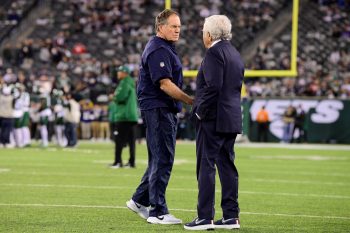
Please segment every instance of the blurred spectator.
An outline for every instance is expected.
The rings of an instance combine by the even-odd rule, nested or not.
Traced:
[[[85,45],[81,43],[78,43],[74,45],[72,53],[78,55],[83,54],[87,52],[86,46]]]
[[[41,141],[41,147],[48,147],[49,139],[48,127],[49,121],[50,116],[51,118],[52,113],[51,108],[50,110],[49,104],[46,98],[41,98],[40,101],[40,106],[38,111],[39,117],[39,126]]]
[[[78,102],[73,99],[71,94],[69,92],[65,97],[65,111],[64,115],[65,123],[65,135],[68,141],[67,146],[68,147],[75,147],[77,144],[78,139],[77,134],[77,127],[80,121],[80,114],[81,116],[80,110],[80,106]]]
[[[265,106],[261,106],[263,107],[258,111],[256,118],[256,120],[258,124],[258,141],[261,142],[267,142],[267,136],[269,129],[269,121],[270,121],[268,112],[266,111]]]
[[[284,124],[283,129],[283,133],[282,142],[287,143],[291,142],[291,141],[293,137],[293,130],[295,122],[296,115],[296,111],[294,107],[292,106],[288,106],[283,115],[283,120]]]
[[[30,97],[29,93],[25,91],[25,87],[23,84],[17,83],[16,83],[15,87],[16,92],[18,92],[14,107],[15,125],[15,130],[13,131],[15,140],[16,146],[21,148],[30,144],[30,134],[29,129],[28,127],[30,123],[29,120],[29,115]]]
[[[81,138],[84,139],[91,139],[92,128],[91,125],[92,119],[94,118],[93,113],[93,104],[89,99],[85,99],[81,101],[81,118],[80,122],[81,130]]]
[[[102,139],[98,137],[100,137],[100,119],[99,121],[101,114],[101,108],[98,104],[94,104],[93,106],[92,113],[93,113],[91,117],[92,121],[91,123],[92,131],[92,140],[99,140]]]
[[[130,75],[130,69],[126,66],[120,66],[118,69],[118,78],[120,82],[118,86],[115,91],[114,98],[115,103],[116,101],[116,116],[115,151],[115,158],[114,162],[111,166],[111,168],[118,168],[123,167],[122,152],[124,145],[128,145],[130,154],[128,163],[123,166],[135,168],[135,126],[138,120],[137,103],[136,91],[135,86],[135,82]]]
[[[56,139],[57,144],[61,147],[66,147],[68,142],[66,137],[64,133],[65,129],[64,120],[65,109],[64,108],[63,96],[64,92],[61,90],[54,89],[53,92],[53,103],[54,123],[54,127]]]
[[[14,74],[12,69],[11,68],[7,68],[9,69],[6,69],[6,72],[4,76],[3,77],[3,81],[7,84],[12,84],[16,82],[17,78],[15,74]]]
[[[99,128],[100,126],[99,133],[100,133],[99,138],[102,140],[109,140],[110,136],[110,131],[108,115],[108,110],[107,105],[103,104],[101,107],[101,114],[99,120],[100,121]]]
[[[307,138],[307,133],[305,127],[305,116],[306,114],[301,104],[297,107],[296,111],[295,122],[294,127],[292,132],[293,138],[292,136],[291,142],[295,141],[294,140],[294,136],[297,129],[298,135],[296,140],[298,143],[302,142],[306,142]]]
[[[14,126],[15,120],[13,116],[14,108],[14,103],[15,99],[11,92],[12,91],[10,86],[4,85],[1,87],[0,94],[0,127],[0,146],[3,147],[13,147],[10,143],[10,134],[14,128]]]

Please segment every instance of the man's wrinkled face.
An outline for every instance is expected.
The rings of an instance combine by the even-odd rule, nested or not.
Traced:
[[[161,35],[166,40],[175,42],[179,40],[180,30],[181,26],[181,22],[179,17],[176,15],[174,14],[170,16],[169,17],[166,24],[162,25],[159,26],[159,31]]]

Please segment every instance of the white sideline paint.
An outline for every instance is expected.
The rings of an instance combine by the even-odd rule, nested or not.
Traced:
[[[73,173],[61,172],[63,173],[55,172],[29,172],[11,171],[11,174],[26,175],[30,175],[51,176],[83,176],[104,177],[110,177],[114,175],[120,177],[141,177],[141,175],[135,174],[113,173],[109,174],[93,173]],[[330,176],[339,177],[350,177],[350,174],[338,173],[327,174],[321,173],[312,172],[298,171],[289,172],[287,171],[255,170],[253,171],[251,170],[247,173],[262,174],[278,174],[295,175],[316,176],[323,176],[332,177]],[[195,177],[177,176],[177,175],[172,177],[172,179],[190,179],[195,181],[196,179]],[[112,161],[108,161],[108,162],[104,164],[107,164]]]
[[[93,160],[92,163],[101,164],[109,164],[113,163],[113,160]]]
[[[280,183],[295,184],[308,184],[313,185],[313,184],[317,185],[322,184],[320,185],[339,186],[349,186],[350,184],[350,183],[346,182],[347,183],[341,182],[316,182],[312,180],[306,180],[300,181],[296,180],[274,179],[275,180],[267,179],[248,179],[251,181],[270,183],[274,183],[276,182]],[[27,172],[29,173],[23,172],[12,172],[12,174],[34,175],[48,175],[53,176],[51,175],[66,176],[79,176],[79,174],[73,173],[45,173]],[[174,176],[173,180],[174,179],[180,179],[191,180],[196,181],[195,177],[178,176]],[[137,175],[127,174],[117,174],[118,177],[140,177],[140,175],[136,174]],[[107,175],[95,174],[89,174],[85,173],[87,174],[80,174],[83,176],[94,176],[98,177],[102,176],[106,176],[110,177],[112,175],[108,174]],[[333,176],[340,176],[349,177],[350,175],[342,174],[336,174]],[[253,173],[265,174],[269,174],[269,173],[253,171]],[[311,175],[315,175],[319,176],[319,174],[317,173],[310,173]],[[292,173],[294,175],[300,174],[296,172],[297,173]],[[305,173],[301,172],[301,174],[307,174],[309,173]],[[290,174],[290,173],[282,173],[285,174]],[[270,172],[274,174],[276,173],[272,172]],[[243,180],[247,180],[245,179],[240,179]]]
[[[36,203],[30,204],[8,203],[0,203],[0,206],[31,207],[58,207],[79,208],[89,208],[110,209],[127,209],[127,207],[121,206],[113,206],[91,205],[75,205],[53,204],[44,204]],[[275,213],[277,214],[269,213],[245,212],[240,212],[240,214],[247,215],[256,215],[271,216],[292,217],[310,218],[331,219],[335,219],[350,220],[350,217],[336,216],[327,216],[305,215],[299,215],[289,214]],[[169,209],[170,211],[189,212],[197,212],[197,210],[187,209]]]
[[[249,179],[252,181],[262,182],[273,183],[282,183],[299,184],[304,184],[313,185],[313,184],[317,185],[321,185],[338,186],[350,186],[350,183],[338,182],[316,182],[311,180],[307,181],[300,181],[288,180],[266,179]]]
[[[196,163],[195,161],[191,161],[186,159],[175,159],[174,161],[174,165],[190,164],[194,164]],[[110,164],[114,161],[110,160],[93,160],[92,163],[101,164]],[[138,159],[137,162],[138,164],[142,164],[146,165],[148,164],[148,160],[142,159]]]
[[[295,144],[275,143],[243,143],[239,144],[235,144],[235,148],[285,148],[299,150],[325,150],[323,149],[329,150],[350,151],[350,147],[349,145],[335,144],[334,145],[330,144],[301,144],[295,143]]]
[[[7,168],[0,168],[0,173],[10,172],[9,171],[11,170]]]
[[[102,153],[98,150],[94,149],[88,149],[70,148],[62,148],[58,149],[54,147],[49,147],[45,150],[52,152],[60,151],[64,152],[75,153],[79,151],[79,153],[88,154],[99,154]],[[20,150],[26,152],[40,151],[44,151],[42,149],[38,148],[24,148]]]
[[[273,156],[263,155],[252,155],[248,157],[252,159],[269,160],[301,160],[320,161],[339,160],[349,160],[350,158],[350,157],[329,156],[313,155],[309,155],[305,156],[301,155],[277,155]]]
[[[324,176],[328,177],[332,176],[337,177],[350,177],[350,174],[338,173],[327,174],[327,173],[308,172],[306,171],[292,171],[294,172],[286,171],[275,171],[257,170],[251,171],[250,169],[249,173],[266,174],[279,174],[294,175],[298,175],[315,176]]]
[[[343,144],[300,144],[296,143],[294,144],[288,143],[290,144],[278,143],[261,143],[247,142],[242,143],[236,143],[234,148],[283,148],[299,150],[322,150],[327,149],[325,150],[344,151],[350,151],[350,146]],[[78,147],[76,148],[63,148],[62,151],[69,152],[74,152],[79,151],[88,154],[98,154],[101,152],[96,149],[81,149]],[[179,145],[185,145],[192,146],[196,145],[194,141],[181,141],[179,140],[175,143]],[[99,143],[89,141],[85,141],[79,140],[79,144],[91,145],[92,144],[107,144],[102,142],[97,142]],[[22,151],[32,151],[34,150],[39,151],[43,151],[39,148],[32,148],[28,149],[26,148]],[[143,142],[140,144],[144,145],[147,143]]]
[[[274,143],[261,143],[245,141],[243,142],[236,142],[235,147],[257,148],[281,148],[302,149],[316,149],[345,150],[350,150],[350,146],[349,145],[341,144],[323,144],[319,143],[319,144],[314,143],[306,144],[300,144],[296,143],[290,144],[284,144],[276,142]],[[94,142],[90,140],[79,140],[79,144],[85,145],[98,144],[107,144],[114,145],[113,143],[107,142]],[[195,145],[195,141],[183,140],[176,140],[176,144],[179,145],[191,146]],[[140,144],[142,145],[146,145],[146,140],[142,139]],[[240,134],[237,136],[241,136]],[[81,150],[79,148],[79,147],[77,149]]]
[[[44,184],[34,184],[9,183],[5,184],[0,184],[0,186],[17,186],[26,187],[47,188],[63,188],[84,189],[109,189],[114,190],[123,189],[121,190],[128,189],[133,190],[134,188],[135,187],[119,186],[97,186],[75,185],[66,185]],[[287,193],[262,192],[248,191],[241,191],[239,192],[243,194],[262,195],[287,196],[302,197],[316,197],[320,198],[341,199],[350,199],[350,196],[334,195],[307,194]],[[167,190],[173,191],[190,192],[196,192],[199,190],[195,189],[175,188],[168,188]],[[221,193],[221,191],[217,190],[216,193]]]

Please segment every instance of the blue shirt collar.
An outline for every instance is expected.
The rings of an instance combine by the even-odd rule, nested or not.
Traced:
[[[162,38],[158,36],[154,36],[155,40],[160,41],[162,43],[164,43],[169,46],[173,49],[175,50],[175,42],[169,41]]]

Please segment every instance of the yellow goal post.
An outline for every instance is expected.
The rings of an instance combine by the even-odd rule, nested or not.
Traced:
[[[292,17],[292,28],[291,45],[290,58],[291,56],[290,62],[291,62],[290,66],[290,70],[248,70],[246,69],[245,73],[245,77],[293,77],[297,76],[297,59],[298,25],[299,2],[299,1],[300,0],[293,0]],[[187,71],[183,71],[184,76],[187,77],[192,77],[196,76],[198,71],[196,70],[185,70]],[[171,0],[165,0],[165,8],[170,10],[171,6]]]

